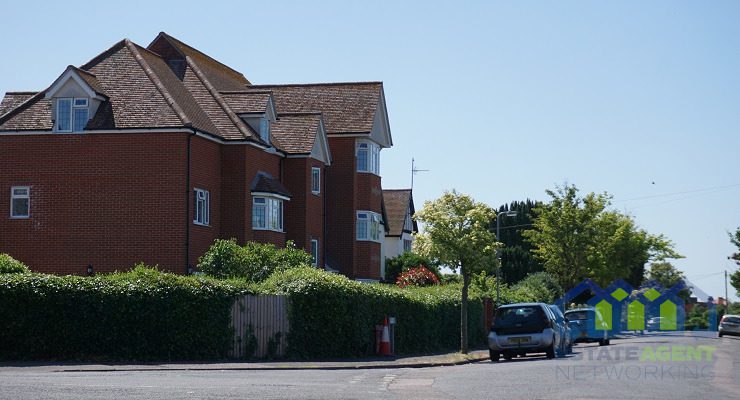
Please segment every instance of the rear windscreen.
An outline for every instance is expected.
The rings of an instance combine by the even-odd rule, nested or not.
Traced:
[[[723,322],[736,323],[736,324],[740,323],[740,318],[736,317],[725,317]]]
[[[495,321],[495,325],[499,327],[503,327],[519,325],[529,325],[543,322],[543,312],[541,308],[536,306],[525,306],[523,307],[500,308],[497,313]]]

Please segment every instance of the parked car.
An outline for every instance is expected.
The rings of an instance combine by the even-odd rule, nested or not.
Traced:
[[[572,348],[571,329],[569,325],[568,320],[564,315],[560,308],[556,305],[549,305],[549,307],[556,319],[557,325],[560,331],[561,337],[560,349],[563,351],[563,355],[572,353]]]
[[[529,353],[545,353],[548,358],[555,358],[557,352],[564,354],[560,348],[561,338],[555,316],[547,305],[543,303],[516,303],[518,304],[503,305],[497,309],[488,339],[490,357],[492,361],[497,362],[502,354],[507,361],[516,356],[523,356]]]
[[[724,335],[731,335],[740,336],[740,315],[735,315],[725,314],[721,320],[719,325],[718,336],[721,337]]]
[[[572,339],[574,343],[587,342],[597,342],[602,346],[610,344],[610,340],[609,331],[601,329],[597,330],[597,326],[604,328],[606,327],[606,322],[602,317],[599,311],[592,307],[587,307],[567,310],[564,315],[568,319],[571,330]]]
[[[651,317],[653,318],[649,318],[646,324],[646,327],[647,331],[659,331],[661,322],[664,318],[662,317]]]

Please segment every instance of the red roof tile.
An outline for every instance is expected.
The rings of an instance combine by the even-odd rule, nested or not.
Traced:
[[[317,113],[306,113],[302,114],[279,114],[277,122],[271,123],[270,132],[274,146],[288,154],[310,154],[313,148],[318,130],[321,123],[321,114]]]

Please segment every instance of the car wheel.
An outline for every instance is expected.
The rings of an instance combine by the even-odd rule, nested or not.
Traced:
[[[500,358],[500,352],[494,351],[489,349],[489,355],[492,362],[498,362]]]
[[[503,358],[508,361],[512,360],[513,356],[514,356],[513,354],[508,352],[504,352],[503,354]]]
[[[567,352],[568,354],[572,354],[573,352],[573,343],[569,343],[567,347]]]
[[[606,346],[610,344],[610,343],[608,339],[602,339],[598,341],[600,347],[601,346]]]
[[[551,345],[546,351],[546,356],[548,359],[552,359],[555,358],[556,345],[554,337]]]
[[[721,332],[719,332],[718,335],[718,337],[721,337],[719,338],[723,337],[723,333]]]

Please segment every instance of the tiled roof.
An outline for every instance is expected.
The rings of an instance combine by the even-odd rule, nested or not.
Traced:
[[[367,133],[371,131],[382,93],[382,82],[361,82],[356,83],[293,84],[289,85],[254,85],[249,87],[253,89],[263,89],[272,91],[278,113],[313,112],[322,112],[328,134],[354,133]]]
[[[268,175],[264,173],[258,173],[252,183],[251,188],[251,192],[267,193],[271,193],[281,195],[288,197],[292,197],[290,192],[282,183]]]
[[[107,97],[104,90],[100,84],[100,83],[95,75],[89,72],[72,66],[72,67],[78,74],[96,93]]]
[[[318,130],[321,123],[321,114],[317,113],[305,113],[301,114],[278,114],[278,120],[270,125],[270,132],[273,143],[277,148],[288,154],[310,154],[313,148]]]
[[[265,113],[271,95],[271,91],[224,91],[220,92],[221,95],[226,101],[235,113],[239,114],[258,113]]]
[[[0,116],[4,115],[11,110],[15,108],[38,93],[39,92],[7,92],[4,97],[0,103]]]
[[[409,211],[409,207],[412,206],[410,212],[414,213],[412,201],[412,191],[409,189],[400,189],[396,190],[383,190],[383,200],[387,216],[386,226],[389,230],[388,236],[402,236],[407,211]]]
[[[198,50],[186,44],[161,31],[158,36],[147,48],[159,54],[168,59],[174,58],[162,53],[170,52],[170,48],[164,43],[167,42],[184,58],[186,56],[191,58],[198,66],[217,90],[238,90],[243,89],[244,85],[249,85],[250,83],[243,74],[210,57]]]

